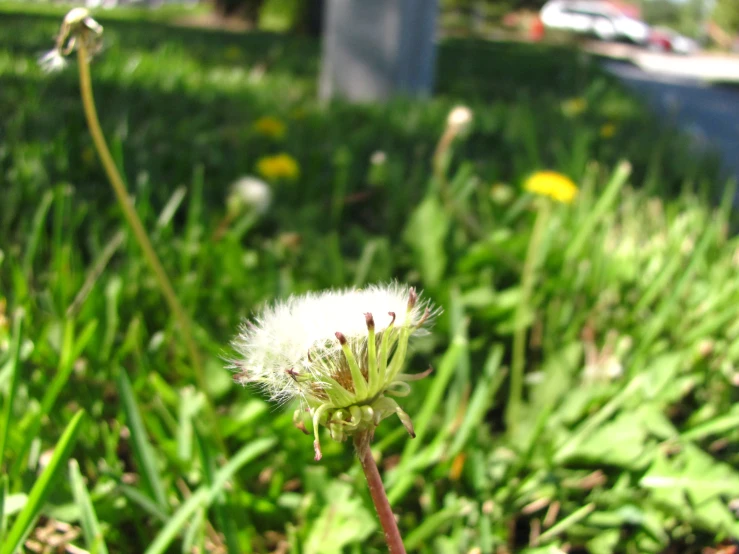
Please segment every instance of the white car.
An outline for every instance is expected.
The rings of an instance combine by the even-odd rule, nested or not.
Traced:
[[[543,24],[547,27],[594,35],[603,40],[626,40],[638,44],[647,44],[650,34],[650,27],[645,23],[626,15],[612,4],[604,0],[550,0],[541,9],[540,16]]]

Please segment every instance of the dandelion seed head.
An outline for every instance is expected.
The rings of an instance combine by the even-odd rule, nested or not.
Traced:
[[[67,66],[68,62],[61,52],[55,48],[45,54],[38,59],[38,63],[44,73],[53,73],[61,71]]]
[[[471,109],[466,106],[460,105],[451,110],[447,118],[447,126],[455,128],[458,132],[467,128],[472,123],[473,117],[473,113]]]
[[[387,159],[387,154],[381,150],[377,150],[371,155],[370,160],[371,165],[382,165],[386,163]]]
[[[262,180],[255,177],[247,176],[239,179],[232,184],[230,193],[227,201],[229,212],[235,214],[242,212],[244,208],[253,210],[256,214],[263,214],[268,210],[272,200],[272,192],[270,186]]]
[[[65,57],[76,50],[83,49],[90,56],[99,52],[102,47],[102,41],[103,27],[91,17],[89,12],[86,8],[77,7],[69,11],[63,19],[54,49],[39,58],[38,62],[44,72],[48,73],[63,70],[67,64]]]
[[[373,428],[383,418],[395,413],[412,434],[410,419],[387,394],[404,395],[410,388],[400,374],[406,353],[407,342],[411,336],[424,333],[439,312],[428,300],[420,298],[412,287],[396,283],[382,285],[371,285],[363,289],[332,290],[291,297],[266,308],[258,316],[242,325],[240,332],[232,344],[237,356],[231,367],[237,370],[236,381],[242,383],[252,383],[261,388],[275,401],[282,403],[298,398],[314,418],[314,429],[319,423],[327,426],[338,441],[361,428]]]

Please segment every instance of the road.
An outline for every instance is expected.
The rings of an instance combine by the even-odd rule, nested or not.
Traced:
[[[712,86],[699,79],[646,70],[628,62],[612,60],[604,61],[604,66],[608,71],[617,76],[630,88],[645,99],[658,114],[671,118],[682,129],[693,137],[697,145],[715,149],[721,156],[726,177],[734,177],[739,183],[739,87]]]

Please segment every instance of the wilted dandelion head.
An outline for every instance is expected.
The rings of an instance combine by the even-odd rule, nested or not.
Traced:
[[[262,180],[255,177],[247,176],[239,179],[231,185],[231,189],[227,201],[227,207],[228,211],[231,216],[236,216],[245,211],[251,211],[257,214],[263,214],[268,210],[272,199],[272,192],[270,186]]]
[[[271,116],[263,116],[256,121],[253,126],[254,129],[257,133],[270,138],[276,139],[280,139],[284,137],[286,133],[286,125],[280,120]]]
[[[390,396],[406,396],[411,389],[407,382],[415,377],[401,373],[410,337],[425,331],[438,312],[429,301],[420,299],[413,288],[395,283],[385,285],[373,285],[363,289],[333,290],[291,297],[268,308],[242,327],[232,345],[238,354],[231,367],[237,370],[235,380],[242,384],[253,383],[259,386],[275,401],[282,402],[299,399],[303,408],[296,412],[296,423],[304,429],[301,416],[306,411],[312,416],[315,439],[316,459],[321,457],[318,430],[319,425],[326,425],[334,439],[341,440],[358,431],[373,431],[382,419],[396,413],[412,436],[413,428],[409,417]]]
[[[102,46],[103,27],[92,18],[88,10],[84,8],[74,8],[64,17],[54,48],[39,58],[39,63],[44,71],[51,72],[58,71],[66,67],[66,56],[81,48],[91,56],[97,53]]]
[[[578,188],[573,181],[564,175],[553,171],[540,171],[531,175],[524,183],[524,189],[535,194],[548,197],[560,202],[569,204],[574,200],[578,193]]]
[[[293,180],[297,179],[300,173],[300,169],[296,160],[291,156],[285,153],[281,153],[276,155],[263,157],[258,160],[257,165],[257,172],[266,179],[271,180],[281,180],[279,179]]]

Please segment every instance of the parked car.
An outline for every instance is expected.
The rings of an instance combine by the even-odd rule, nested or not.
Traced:
[[[696,52],[699,48],[697,41],[666,28],[653,28],[649,36],[648,45],[650,49],[665,52],[669,52],[686,55]]]
[[[646,23],[625,14],[613,4],[604,0],[551,0],[542,7],[540,14],[541,19],[545,26],[549,28],[567,30],[578,33],[594,35],[600,39],[609,41],[618,40],[623,40],[642,45],[647,44],[650,34],[650,28]]]

